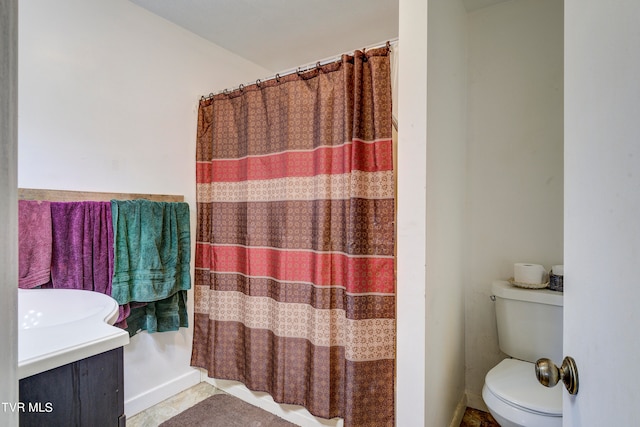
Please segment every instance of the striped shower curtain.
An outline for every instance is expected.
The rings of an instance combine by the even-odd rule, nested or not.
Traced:
[[[199,111],[197,141],[197,230],[194,331],[192,365],[205,369],[210,377],[241,381],[251,390],[268,392],[276,402],[301,405],[322,418],[344,417],[345,426],[392,426],[394,422],[395,316],[394,232],[394,200],[390,68],[388,47],[343,55],[342,60],[300,73],[295,73],[201,100]]]

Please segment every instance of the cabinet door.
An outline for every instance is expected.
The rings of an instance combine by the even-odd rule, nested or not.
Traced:
[[[21,406],[20,411],[20,427],[58,427],[62,426],[75,427],[112,427],[124,424],[123,355],[122,347],[20,380],[19,389]]]

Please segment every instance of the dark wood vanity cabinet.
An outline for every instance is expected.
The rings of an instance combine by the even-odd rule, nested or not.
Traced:
[[[124,427],[126,423],[124,412],[123,375],[123,347],[115,349],[22,379],[19,383],[19,400],[21,405],[19,419],[20,427]]]

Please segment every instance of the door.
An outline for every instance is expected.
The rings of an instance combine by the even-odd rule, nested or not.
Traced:
[[[565,0],[565,211],[564,354],[574,358],[578,368],[580,384],[578,394],[572,397],[564,391],[564,426],[638,426],[637,406],[640,394],[640,3],[636,0],[618,0],[611,2],[596,0]]]

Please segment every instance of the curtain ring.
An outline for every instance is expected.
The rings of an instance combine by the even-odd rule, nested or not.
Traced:
[[[280,75],[277,73],[275,76],[277,82],[280,82]]]
[[[317,70],[321,70],[321,65],[319,61],[317,62],[316,63],[316,68]]]
[[[224,89],[223,94],[227,96],[229,96],[229,92],[228,89]]]
[[[391,50],[391,46],[390,41],[387,41],[386,44],[387,52],[390,52]]]
[[[242,84],[240,84],[239,87],[240,92],[242,93],[244,90],[244,85]]]
[[[261,88],[261,81],[262,80],[258,79],[256,81],[256,86],[259,88]]]
[[[301,72],[300,67],[298,67],[296,73],[298,76],[299,77],[301,76]]]

